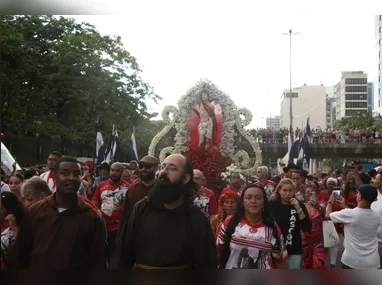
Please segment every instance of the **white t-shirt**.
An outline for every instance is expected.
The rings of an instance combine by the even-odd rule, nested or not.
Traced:
[[[380,267],[380,262],[378,250],[377,231],[380,221],[379,214],[370,209],[353,208],[355,209],[346,209],[331,213],[330,216],[331,220],[335,223],[340,223],[344,224],[344,252],[342,256],[341,262],[350,267],[356,269],[361,269],[372,268],[376,269]]]
[[[371,209],[375,211],[379,214],[380,219],[379,226],[377,232],[377,239],[379,243],[382,243],[382,194],[379,190],[378,194],[377,201],[373,202],[371,205]]]
[[[61,213],[67,210],[67,208],[63,208],[57,207],[58,212]]]
[[[47,182],[48,185],[51,191],[54,192],[56,191],[56,186],[53,180],[52,172],[51,171],[47,171],[43,173],[40,176],[40,178]]]
[[[250,224],[244,216],[236,227],[230,243],[230,256],[225,268],[228,269],[271,269],[275,268],[274,262],[281,262],[287,260],[288,254],[280,228],[276,224],[275,226],[277,239],[275,237],[271,228],[263,224],[255,225]],[[219,250],[222,251],[224,248],[226,229],[232,216],[229,216],[222,225],[218,234],[216,243]]]
[[[11,191],[9,185],[2,181],[1,182],[1,189],[0,191],[3,192],[9,192]]]

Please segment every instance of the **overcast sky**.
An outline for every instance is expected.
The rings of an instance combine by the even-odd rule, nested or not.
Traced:
[[[262,118],[280,114],[280,97],[284,89],[289,89],[289,36],[281,35],[290,29],[301,33],[292,37],[292,78],[293,86],[323,84],[330,87],[340,81],[341,71],[364,70],[369,76],[369,81],[374,82],[377,72],[375,45],[374,14],[380,14],[382,1],[326,1],[297,0],[257,1],[208,1],[204,0],[174,1],[140,0],[127,2],[112,7],[116,15],[72,16],[78,20],[94,24],[102,34],[119,35],[128,51],[136,57],[143,70],[143,78],[155,88],[156,93],[163,97],[158,106],[149,102],[150,111],[160,112],[165,105],[171,105],[201,78],[206,78],[218,85],[220,89],[228,93],[239,107],[246,107],[252,111],[253,116],[252,127],[261,127],[263,122]]]

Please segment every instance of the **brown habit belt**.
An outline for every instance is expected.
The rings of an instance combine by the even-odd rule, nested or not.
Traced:
[[[150,266],[139,264],[135,264],[133,268],[134,269],[154,269],[171,270],[175,270],[186,269],[190,267],[187,265],[176,266],[164,267],[158,267]]]

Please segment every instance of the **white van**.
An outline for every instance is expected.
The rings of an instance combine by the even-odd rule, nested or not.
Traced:
[[[12,173],[13,169],[13,167],[12,166],[15,161],[15,160],[12,156],[9,151],[3,143],[1,141],[1,167],[3,167],[6,173],[6,174],[10,175]],[[17,163],[16,165],[16,169],[19,170],[21,169],[19,165]]]

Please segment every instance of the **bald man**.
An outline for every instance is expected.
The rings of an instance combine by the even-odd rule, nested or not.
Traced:
[[[217,206],[217,201],[214,192],[204,186],[206,182],[203,172],[197,169],[194,169],[193,172],[194,176],[193,179],[196,185],[197,190],[195,196],[193,197],[193,201],[194,205],[198,207],[206,216],[209,220],[213,218],[214,215],[216,215],[218,211]]]
[[[108,249],[107,253],[108,259],[109,261],[114,251],[117,234],[119,228],[122,211],[122,207],[127,191],[130,186],[130,184],[122,179],[124,168],[121,163],[115,163],[111,166],[110,173],[110,178],[106,181],[100,182],[97,187],[92,202],[100,209],[105,220],[107,226],[108,236]]]

